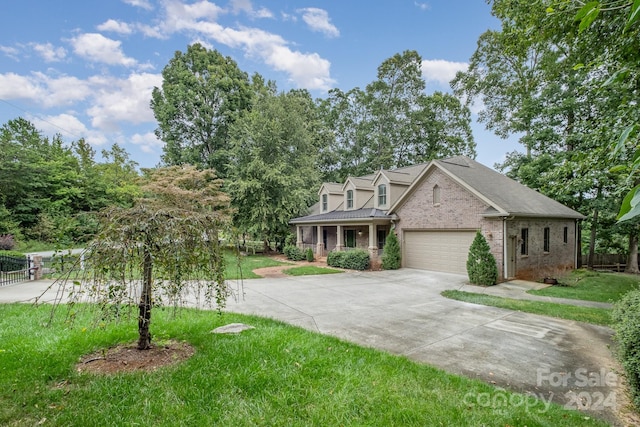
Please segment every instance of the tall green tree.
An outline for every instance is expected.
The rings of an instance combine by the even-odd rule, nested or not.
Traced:
[[[306,214],[308,208],[313,202],[319,179],[319,172],[317,164],[319,148],[318,136],[322,133],[315,105],[308,92],[299,90],[279,94],[267,93],[258,97],[251,111],[237,120],[232,127],[233,161],[227,187],[231,197],[231,203],[235,211],[234,223],[241,231],[261,237],[267,247],[270,240],[283,241],[289,231],[288,221],[292,218]]]
[[[475,158],[475,144],[470,126],[471,121],[469,109],[454,96],[438,92],[429,95],[425,93],[426,84],[421,71],[422,59],[416,51],[405,51],[386,60],[378,67],[377,79],[366,86],[365,90],[355,88],[345,92],[338,89],[331,90],[326,100],[320,102],[320,112],[332,135],[325,150],[321,152],[322,169],[326,180],[342,181],[348,176],[364,175],[381,168],[395,168],[428,161],[432,159],[464,154]]]
[[[238,68],[236,62],[214,50],[209,50],[198,43],[188,46],[186,53],[177,51],[162,73],[163,79],[162,88],[155,87],[152,94],[151,107],[158,122],[156,134],[165,144],[162,159],[165,164],[170,165],[190,164],[205,168],[213,168],[220,177],[224,178],[228,172],[230,144],[229,128],[242,112],[250,109],[252,93],[248,76]]]

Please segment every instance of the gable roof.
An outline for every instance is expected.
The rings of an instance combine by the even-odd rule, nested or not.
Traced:
[[[424,163],[422,164],[416,165],[390,170],[379,170],[374,177],[371,183],[374,185],[380,176],[385,176],[391,184],[396,184],[409,186],[420,174],[424,168],[429,164]]]
[[[329,194],[341,194],[342,192],[342,184],[330,182],[324,182],[320,187],[320,188],[318,192],[319,195],[322,191],[324,187],[325,188]]]
[[[353,177],[349,176],[345,181],[345,183],[341,186],[343,192],[345,190],[348,183],[351,182],[356,189],[358,190],[371,191],[375,191],[371,186],[371,176],[359,177]]]
[[[465,156],[458,156],[447,159],[437,160],[430,162],[391,208],[389,212],[393,211],[403,204],[406,199],[420,183],[424,177],[436,169],[440,170],[480,199],[490,206],[484,216],[545,217],[583,219],[583,215],[532,189]]]

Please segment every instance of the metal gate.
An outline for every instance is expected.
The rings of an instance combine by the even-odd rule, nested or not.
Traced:
[[[3,286],[18,282],[27,281],[30,279],[30,271],[28,257],[16,257],[0,255],[0,286]]]

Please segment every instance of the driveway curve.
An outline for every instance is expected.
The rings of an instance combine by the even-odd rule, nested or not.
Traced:
[[[611,353],[612,332],[611,328],[451,300],[439,295],[444,290],[465,287],[466,276],[409,269],[394,271],[367,272],[251,280],[244,281],[244,298],[238,301],[229,300],[227,310],[247,314],[255,314],[276,319],[311,330],[427,363],[452,373],[482,380],[503,388],[532,395],[547,401],[551,400],[569,408],[588,412],[613,424],[620,424],[617,415],[623,396],[620,369]]]

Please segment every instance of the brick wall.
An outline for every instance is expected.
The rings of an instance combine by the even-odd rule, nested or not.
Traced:
[[[516,277],[524,279],[537,280],[547,276],[554,277],[563,270],[574,268],[575,258],[575,221],[570,219],[550,219],[525,218],[507,222],[507,232],[509,236],[513,236],[517,239],[516,256]],[[528,254],[521,254],[522,234],[522,228],[528,228]],[[549,230],[549,252],[544,252],[544,230],[547,226]],[[564,227],[567,227],[567,243],[564,242]]]

